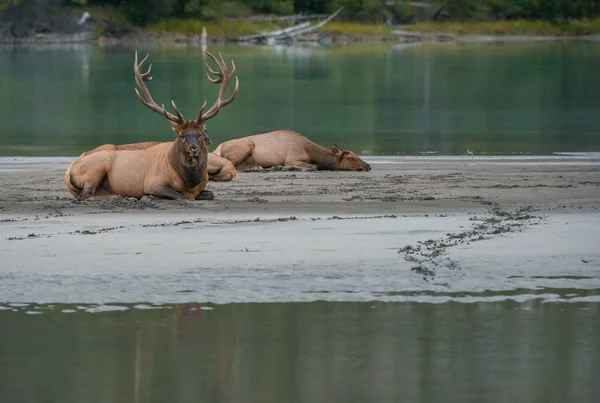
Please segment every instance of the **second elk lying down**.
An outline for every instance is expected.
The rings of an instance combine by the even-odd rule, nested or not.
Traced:
[[[206,133],[206,122],[218,114],[219,110],[233,101],[238,94],[239,82],[236,76],[236,86],[230,98],[224,99],[227,88],[236,71],[235,64],[232,60],[232,72],[228,74],[226,63],[219,53],[220,60],[208,52],[204,52],[219,66],[219,71],[215,72],[207,65],[209,72],[217,78],[208,77],[210,82],[221,85],[217,100],[209,110],[204,112],[207,102],[204,102],[196,119],[186,121],[172,100],[175,116],[154,102],[144,82],[153,79],[150,75],[152,64],[144,74],[140,71],[148,57],[147,55],[139,64],[136,50],[134,65],[135,80],[142,93],[136,92],[139,99],[147,108],[167,118],[176,136],[175,141],[159,144],[149,148],[134,150],[104,150],[82,155],[69,166],[64,179],[67,189],[79,200],[87,200],[95,195],[116,195],[139,198],[148,195],[168,199],[183,199],[210,200],[214,198],[213,192],[205,189],[209,179],[207,169],[208,155],[207,144],[210,140]]]
[[[342,171],[369,171],[372,167],[351,151],[343,150],[333,143],[330,151],[298,133],[287,130],[278,130],[272,132],[254,135],[230,140],[221,144],[212,152],[231,161],[238,171],[252,171],[282,167],[303,171],[327,170]]]

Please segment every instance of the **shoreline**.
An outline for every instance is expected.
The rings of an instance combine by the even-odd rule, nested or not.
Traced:
[[[423,33],[407,31],[395,30],[391,36],[378,36],[333,34],[330,41],[326,43],[312,42],[300,42],[295,46],[333,45],[351,45],[365,43],[462,43],[543,42],[600,42],[600,34],[584,35],[493,35],[471,34],[453,34],[441,32],[431,33]],[[88,34],[65,35],[60,34],[38,35],[21,39],[0,37],[0,45],[73,44],[112,45],[151,44],[202,45],[201,35],[189,35],[163,32],[159,33],[143,30],[134,34],[117,37],[100,37]],[[234,43],[240,44],[245,42],[223,36],[209,36],[207,43],[211,44]]]

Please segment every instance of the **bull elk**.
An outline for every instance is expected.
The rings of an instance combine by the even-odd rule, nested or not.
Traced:
[[[205,189],[209,179],[207,170],[208,158],[207,144],[210,140],[206,133],[206,122],[217,115],[221,108],[230,104],[238,94],[239,82],[237,76],[234,91],[228,99],[224,99],[229,83],[235,75],[236,67],[232,60],[232,71],[228,75],[227,66],[220,53],[218,59],[209,52],[204,51],[217,65],[219,71],[213,71],[207,62],[209,82],[220,85],[218,96],[213,106],[205,112],[207,101],[202,105],[196,119],[186,121],[172,100],[171,103],[176,115],[169,112],[154,101],[144,82],[152,80],[150,74],[151,64],[145,73],[140,72],[149,54],[139,64],[136,50],[134,64],[135,80],[143,95],[135,88],[136,94],[144,106],[167,119],[176,135],[175,141],[162,143],[144,149],[130,150],[102,150],[81,156],[71,163],[65,175],[64,181],[70,192],[79,200],[87,200],[95,194],[140,198],[147,195],[168,199],[183,199],[210,200],[215,198],[213,192]]]
[[[209,177],[209,180],[218,181],[230,181],[236,178],[237,174],[237,170],[230,161],[213,153],[208,152],[208,156],[207,169]],[[142,150],[162,143],[163,142],[149,141],[143,142],[119,145],[109,144],[105,144],[94,149],[83,153],[79,156],[84,156],[95,152],[107,150],[109,151],[126,150]]]
[[[328,170],[351,171],[369,171],[372,167],[351,151],[343,150],[335,144],[331,146],[331,151],[313,142],[307,138],[295,132],[286,130],[278,130],[272,132],[254,135],[230,140],[221,144],[212,152],[231,161],[238,171],[250,171],[264,169],[270,169],[281,166],[303,171]]]

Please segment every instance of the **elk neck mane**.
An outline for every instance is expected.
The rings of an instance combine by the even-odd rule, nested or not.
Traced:
[[[310,145],[312,149],[310,153],[313,157],[311,162],[316,165],[318,170],[335,170],[339,162],[339,157],[330,150],[320,145],[314,143]]]
[[[203,171],[202,166],[206,166],[206,153],[200,152],[197,159],[193,159],[179,150],[179,147],[176,142],[173,142],[168,152],[168,156],[167,157],[169,162],[183,182],[186,187],[192,188],[198,185],[203,181],[205,168]]]

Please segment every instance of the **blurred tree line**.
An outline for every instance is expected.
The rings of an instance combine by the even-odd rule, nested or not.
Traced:
[[[0,11],[14,5],[27,3],[34,4],[46,3],[82,6],[111,6],[119,10],[134,24],[140,25],[166,18],[196,18],[208,20],[216,20],[226,18],[241,18],[259,14],[274,14],[278,15],[295,14],[329,13],[341,6],[345,7],[338,19],[377,23],[386,22],[405,23],[417,20],[480,20],[535,19],[555,21],[562,21],[573,18],[594,18],[600,15],[600,0],[425,0],[419,1],[397,0],[235,0],[0,0]]]

